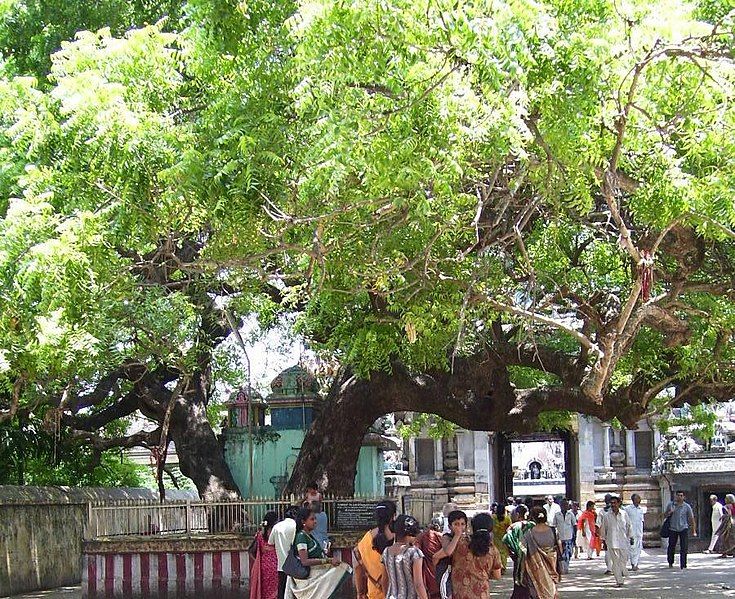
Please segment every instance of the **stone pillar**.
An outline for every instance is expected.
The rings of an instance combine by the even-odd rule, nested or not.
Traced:
[[[457,444],[456,438],[453,434],[451,437],[442,440],[444,478],[450,497],[450,502],[457,482],[458,467]]]
[[[620,470],[623,468],[625,460],[625,451],[621,442],[621,433],[619,429],[615,428],[613,430],[613,443],[610,449],[610,459],[612,467],[616,470]]]
[[[443,478],[444,470],[444,442],[440,439],[435,439],[435,473],[436,477],[440,479]]]
[[[497,478],[498,480],[498,468],[497,441],[497,437],[496,433],[488,433],[488,445],[487,449],[488,461],[488,497],[490,502],[491,500],[498,495]]]
[[[490,468],[488,446],[489,438],[487,432],[479,431],[475,431],[471,433],[474,439],[474,475],[476,499],[477,503],[486,503],[488,497]]]
[[[579,499],[581,504],[593,498],[595,494],[594,489],[595,480],[594,437],[594,426],[592,421],[587,417],[578,415],[579,473],[580,495]]]
[[[635,435],[633,430],[626,429],[626,464],[629,468],[636,469],[635,448]]]
[[[610,452],[610,435],[609,435],[611,427],[609,423],[602,422],[603,438],[603,465],[605,469],[611,469]]]

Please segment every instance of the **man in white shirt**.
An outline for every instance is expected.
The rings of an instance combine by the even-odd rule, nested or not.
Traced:
[[[644,525],[645,508],[641,506],[641,497],[637,494],[633,494],[631,498],[632,504],[625,507],[625,511],[629,519],[632,533],[633,543],[630,549],[630,557],[631,567],[633,571],[637,571],[642,548]]]
[[[558,538],[562,545],[561,564],[562,574],[567,574],[569,571],[569,565],[573,551],[576,523],[576,518],[573,513],[569,510],[569,500],[563,499],[560,504],[560,509],[555,515],[553,523],[550,523],[556,530]]]
[[[709,499],[712,506],[711,524],[712,532],[711,541],[709,547],[704,553],[709,554],[713,552],[718,539],[716,532],[718,530],[724,509],[723,505],[718,500],[717,495],[712,494]]]
[[[555,503],[554,498],[551,494],[546,497],[546,502],[543,507],[546,512],[547,518],[547,522],[551,528],[555,526],[554,522],[556,514],[561,510],[559,504]]]
[[[598,510],[596,524],[598,528],[601,528],[603,516],[610,511],[610,507],[611,503],[612,495],[608,493],[604,497],[605,507]],[[612,567],[610,558],[611,554],[605,550],[605,558],[606,570],[605,574],[608,575],[612,574]]]
[[[611,570],[614,575],[618,587],[623,586],[625,571],[632,539],[632,533],[630,521],[625,511],[620,509],[621,503],[619,497],[612,497],[610,501],[610,510],[603,514],[600,530],[600,537],[605,541],[610,559]]]
[[[287,577],[283,570],[283,566],[289,552],[292,548],[296,533],[296,525],[295,516],[298,509],[296,506],[291,506],[285,513],[284,519],[274,525],[269,536],[268,543],[274,546],[277,553],[279,586],[278,595],[278,599],[284,599],[285,594]]]

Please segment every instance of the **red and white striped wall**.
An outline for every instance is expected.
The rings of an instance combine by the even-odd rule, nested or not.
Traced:
[[[247,551],[225,551],[174,553],[84,554],[82,589],[84,597],[89,599],[102,598],[142,598],[166,596],[195,596],[207,591],[222,591],[223,596],[228,591],[240,591],[248,586],[249,568],[249,556]]]
[[[249,573],[249,553],[241,550],[226,551],[175,552],[147,553],[84,553],[82,589],[84,599],[98,599],[176,597],[195,597],[201,599],[207,595],[214,597],[241,596],[248,587]],[[340,557],[342,561],[352,565],[352,550],[336,548],[333,553]]]

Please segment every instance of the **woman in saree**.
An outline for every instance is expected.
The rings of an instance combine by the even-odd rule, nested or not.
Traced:
[[[498,550],[500,554],[502,575],[507,570],[507,562],[509,554],[508,549],[503,540],[504,535],[512,523],[512,520],[506,509],[506,505],[499,504],[494,515],[493,534],[494,545]]]
[[[423,567],[423,571],[424,583],[427,593],[429,599],[441,599],[440,585],[441,577],[437,577],[437,572],[433,560],[434,555],[443,549],[441,532],[443,525],[443,518],[439,517],[434,517],[428,529],[421,533],[414,544],[424,554]]]
[[[354,557],[354,573],[353,577],[358,599],[385,599],[382,587],[383,566],[381,562],[381,558],[383,551],[394,543],[395,535],[392,528],[397,512],[397,507],[394,501],[382,501],[376,505],[375,513],[376,527],[366,532],[353,551]]]
[[[544,509],[539,507],[534,507],[531,511],[531,518],[536,525],[523,536],[521,547],[524,554],[524,563],[523,586],[527,588],[531,599],[558,599],[557,586],[560,581],[560,577],[557,571],[557,560],[561,552],[561,545],[554,530],[547,523],[547,515]]]
[[[337,557],[328,558],[319,542],[313,537],[312,533],[316,525],[316,518],[314,512],[309,508],[301,508],[297,514],[296,523],[297,533],[294,542],[294,547],[302,565],[309,568],[309,576],[305,579],[295,579],[289,575],[286,586],[285,599],[336,599],[340,594],[342,583],[348,579],[352,571],[348,565],[341,563]]]
[[[493,517],[488,513],[479,513],[472,520],[472,533],[469,538],[465,535],[459,537],[452,555],[452,599],[490,599],[490,580],[497,580],[501,578],[501,565],[499,552],[493,543],[492,536]]]
[[[271,511],[266,513],[264,520],[261,525],[261,529],[256,535],[251,547],[250,576],[250,599],[277,599],[278,593],[278,563],[277,554],[274,546],[268,544],[270,533],[277,520],[276,512]]]
[[[727,494],[725,498],[725,504],[719,527],[716,532],[718,539],[716,547],[719,548],[720,558],[732,557],[735,553],[735,495],[731,494]]]
[[[521,543],[524,536],[529,530],[535,526],[535,523],[526,519],[528,512],[528,508],[524,505],[518,505],[513,513],[513,522],[507,531],[503,538],[503,543],[507,548],[510,556],[513,561],[513,577],[514,583],[513,592],[510,599],[530,599],[529,590],[523,585],[524,561],[524,554],[521,547]]]
[[[578,522],[578,528],[580,533],[583,549],[586,554],[588,560],[591,560],[595,551],[600,555],[601,547],[601,540],[598,535],[596,524],[597,515],[595,509],[595,501],[588,501],[586,505],[586,509],[581,513]]]

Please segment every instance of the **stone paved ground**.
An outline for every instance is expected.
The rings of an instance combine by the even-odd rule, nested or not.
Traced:
[[[665,555],[660,551],[647,552],[642,558],[639,572],[630,572],[624,588],[616,589],[613,577],[604,575],[605,566],[603,557],[591,561],[573,560],[570,574],[566,576],[560,588],[560,599],[687,599],[735,597],[735,559],[723,560],[701,554],[690,555],[688,570],[682,571],[677,568],[669,570]],[[19,596],[13,599],[77,599],[81,597],[80,587],[69,588],[38,592]],[[493,586],[492,598],[504,599],[510,596],[512,585],[511,577],[507,573],[503,580]]]
[[[679,599],[720,598],[735,597],[735,559],[720,559],[699,553],[690,555],[687,569],[683,571],[677,567],[669,570],[665,554],[659,550],[647,550],[641,560],[639,572],[629,572],[624,588],[616,588],[614,578],[604,574],[605,568],[604,558],[598,558],[590,561],[584,560],[572,560],[570,574],[564,577],[560,590],[560,599],[600,599],[604,598],[625,599]],[[508,598],[512,589],[512,580],[506,576],[494,589],[493,597]]]

